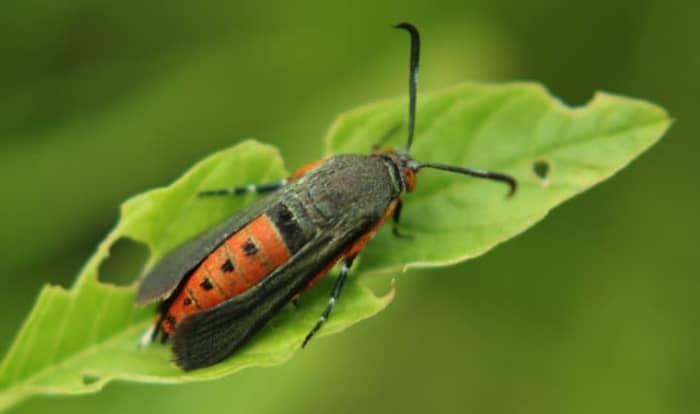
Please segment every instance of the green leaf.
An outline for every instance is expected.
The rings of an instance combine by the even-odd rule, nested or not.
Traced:
[[[670,125],[670,118],[663,109],[645,101],[599,93],[584,107],[571,108],[554,99],[542,86],[530,83],[514,83],[502,85],[464,84],[441,93],[420,97],[417,111],[416,132],[411,153],[417,161],[433,162],[507,173],[518,180],[518,194],[507,200],[507,187],[500,183],[427,169],[420,172],[414,192],[405,196],[401,220],[401,230],[414,236],[409,240],[398,240],[389,232],[380,232],[362,255],[361,271],[384,273],[409,268],[444,266],[477,256],[528,228],[544,217],[552,208],[614,174],[658,140]],[[378,140],[398,125],[404,126],[401,133],[394,134],[388,142],[397,147],[405,147],[406,100],[395,100],[368,105],[340,116],[331,129],[326,150],[327,154],[367,152]],[[544,180],[536,174],[535,165],[547,165],[547,176]]]
[[[413,235],[412,240],[395,239],[384,229],[362,252],[362,259],[322,335],[337,332],[384,309],[392,299],[393,292],[380,297],[357,281],[365,273],[394,272],[403,267],[441,266],[476,256],[534,224],[556,205],[613,174],[660,138],[671,122],[663,109],[642,101],[599,94],[586,107],[571,109],[551,98],[542,87],[533,84],[463,85],[441,93],[422,97],[418,109],[417,132],[412,153],[416,159],[512,173],[519,181],[518,193],[508,200],[503,184],[429,170],[421,172],[415,192],[406,196],[402,224],[403,230]],[[99,282],[97,273],[111,246],[122,237],[144,243],[150,249],[148,267],[175,246],[240,209],[254,198],[197,199],[198,190],[272,181],[288,175],[276,149],[249,140],[206,158],[168,188],[150,191],[129,200],[122,205],[120,221],[84,267],[71,290],[46,286],[0,367],[0,411],[33,394],[76,394],[97,391],[112,379],[152,382],[181,382],[221,377],[246,367],[279,364],[292,356],[326,303],[332,280],[327,279],[303,297],[300,309],[285,309],[250,344],[228,360],[207,369],[184,373],[173,364],[168,346],[156,344],[142,350],[136,346],[139,337],[152,321],[154,307],[134,307],[134,287],[119,287]],[[367,153],[373,144],[395,126],[404,124],[406,101],[402,99],[368,105],[339,117],[328,137],[327,153]],[[533,167],[538,163],[540,175],[546,164],[547,178],[540,178]],[[390,142],[402,146],[403,134],[397,134]]]

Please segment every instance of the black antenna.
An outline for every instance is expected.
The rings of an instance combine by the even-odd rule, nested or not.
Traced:
[[[459,167],[447,165],[430,163],[422,163],[418,165],[418,171],[422,168],[431,168],[451,172],[482,178],[503,182],[509,185],[510,189],[508,196],[512,196],[516,191],[517,187],[517,183],[515,179],[509,175],[493,172]]]
[[[410,150],[414,134],[417,85],[420,51],[420,36],[416,27],[410,23],[406,22],[402,22],[394,26],[394,28],[403,29],[409,32],[411,39],[409,83],[409,104],[408,127],[408,138],[406,148],[407,153]],[[516,191],[517,187],[517,183],[515,179],[509,175],[493,172],[432,163],[422,163],[417,166],[416,171],[422,168],[429,168],[451,172],[481,178],[503,182],[510,187],[508,196],[512,196]]]
[[[409,82],[409,106],[408,129],[408,138],[406,148],[407,153],[410,150],[412,143],[414,133],[417,84],[420,50],[420,36],[417,28],[410,23],[404,22],[394,25],[394,28],[407,30],[411,37],[410,65]]]

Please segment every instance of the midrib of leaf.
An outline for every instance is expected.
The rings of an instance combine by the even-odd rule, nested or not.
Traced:
[[[552,154],[563,149],[570,149],[583,144],[600,139],[610,138],[612,136],[647,128],[660,126],[668,122],[668,119],[659,119],[630,127],[612,130],[599,134],[589,134],[574,138],[568,144],[552,145],[547,146],[542,150],[536,150],[536,157],[542,157],[548,154]],[[431,196],[441,196],[446,194],[453,193],[455,188],[463,188],[475,185],[476,184],[452,182],[446,185],[430,188],[425,194]],[[506,171],[515,166],[523,162],[522,160],[513,159],[494,164],[491,168],[496,171]],[[643,152],[648,146],[654,144],[651,141],[647,146],[639,148],[639,153]],[[623,164],[616,168],[612,173],[616,172],[623,168],[627,164]],[[549,188],[563,185],[564,184],[550,183]],[[595,185],[609,176],[605,176],[590,185]],[[561,201],[568,199],[570,196],[567,195],[557,200]],[[596,164],[595,169],[605,168]],[[573,164],[573,161],[567,161],[568,164]],[[630,162],[635,158],[630,157]],[[422,194],[420,198],[425,198]]]
[[[669,122],[667,118],[662,119],[652,120],[644,123],[638,123],[633,126],[621,127],[606,131],[599,134],[586,134],[571,139],[568,143],[552,144],[545,146],[542,150],[537,152],[552,153],[561,150],[561,149],[575,147],[582,144],[586,144],[601,139],[606,139],[616,135],[652,127],[656,127]],[[638,149],[640,153],[644,151],[649,146],[647,146]],[[624,168],[623,164],[619,169]],[[653,145],[653,141],[648,144]],[[511,161],[510,166],[514,163]],[[634,159],[632,156],[630,160]]]

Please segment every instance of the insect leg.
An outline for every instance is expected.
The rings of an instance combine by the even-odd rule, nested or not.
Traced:
[[[400,238],[405,238],[409,239],[413,237],[410,234],[402,233],[399,227],[400,216],[402,211],[403,202],[401,199],[397,199],[396,206],[393,213],[393,221],[392,232],[395,237]]]
[[[254,193],[257,194],[262,194],[275,191],[283,187],[289,183],[298,179],[308,172],[323,164],[327,160],[321,160],[305,165],[289,177],[276,182],[260,184],[250,184],[243,186],[212,190],[199,191],[198,196],[221,196],[242,195]]]
[[[276,182],[260,184],[251,184],[243,186],[213,190],[200,191],[197,196],[220,196],[241,195],[253,193],[258,194],[262,194],[276,191],[288,183],[287,178]]]
[[[144,333],[143,333],[138,342],[138,347],[141,348],[147,347],[153,341],[156,334],[157,326],[155,323],[150,325]]]
[[[325,322],[328,318],[335,304],[339,297],[351,266],[354,260],[355,256],[352,256],[343,260],[338,278],[331,294],[331,296],[325,309],[322,313],[319,319],[314,326],[306,336],[302,345],[302,349],[306,345]]]
[[[402,125],[401,123],[398,123],[395,125],[386,132],[384,134],[376,143],[372,145],[372,149],[371,147],[372,152],[375,152],[381,148],[387,140],[397,133],[400,129]]]

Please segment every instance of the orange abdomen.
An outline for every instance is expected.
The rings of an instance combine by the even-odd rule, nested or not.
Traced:
[[[161,321],[161,328],[168,335],[174,332],[179,321],[188,315],[212,307],[245,291],[259,282],[273,270],[287,262],[291,255],[290,251],[278,229],[266,214],[256,218],[230,237],[205,258],[192,272],[166,310]]]

